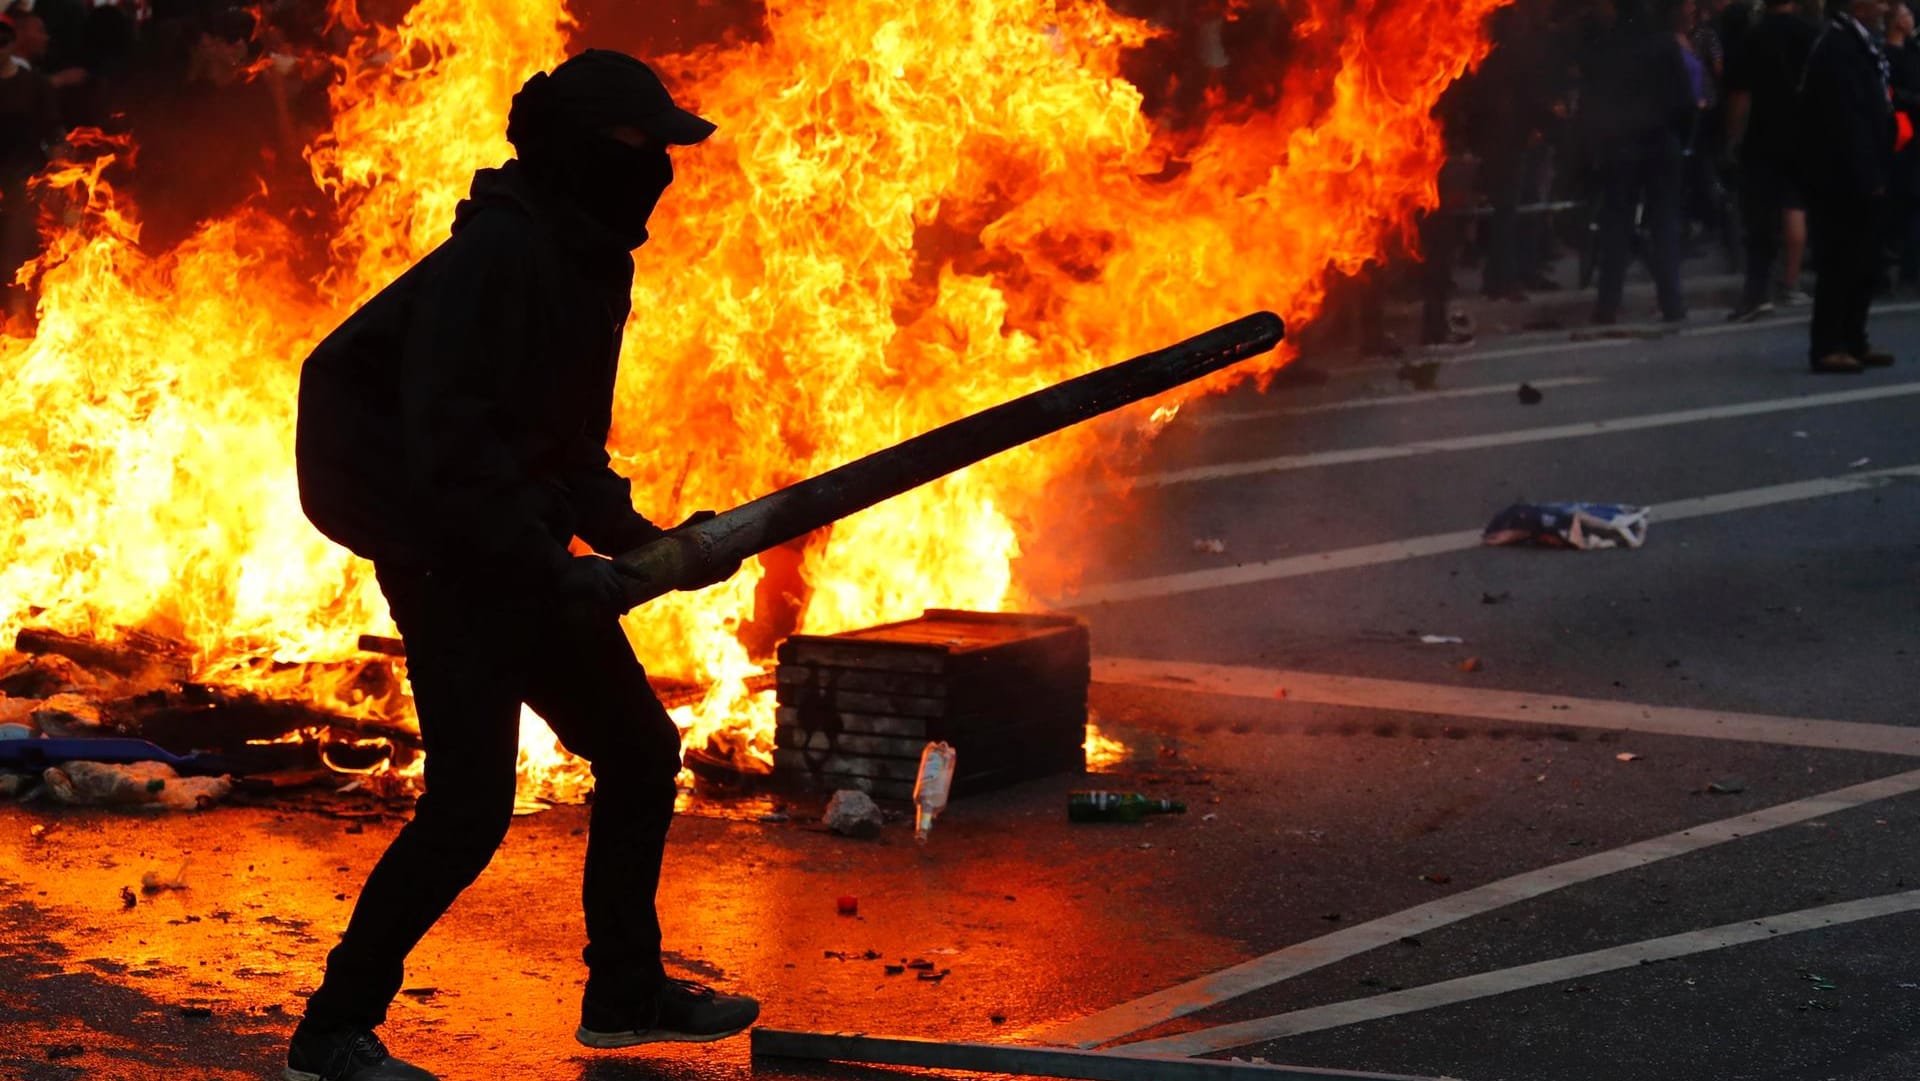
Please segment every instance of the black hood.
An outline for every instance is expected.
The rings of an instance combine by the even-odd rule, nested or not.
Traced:
[[[514,159],[497,168],[477,170],[468,196],[457,205],[452,230],[457,233],[481,212],[490,209],[504,209],[527,217],[553,235],[563,248],[576,253],[603,257],[616,254],[625,257],[629,250],[602,224],[590,214],[570,201],[546,191],[522,162]]]

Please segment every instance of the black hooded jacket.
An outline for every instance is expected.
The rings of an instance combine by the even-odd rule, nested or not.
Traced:
[[[661,534],[632,508],[629,482],[612,470],[606,453],[621,332],[630,308],[633,259],[583,212],[542,195],[516,161],[500,169],[480,171],[458,209],[452,237],[358,310],[316,348],[302,370],[297,437],[299,488],[305,513],[324,534],[379,565],[419,569],[481,569],[520,586],[550,586],[567,563],[567,540],[577,535],[601,553],[618,554]]]

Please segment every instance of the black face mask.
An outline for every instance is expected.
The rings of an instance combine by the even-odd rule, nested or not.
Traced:
[[[674,177],[670,156],[663,147],[636,148],[607,135],[595,134],[545,147],[527,162],[560,194],[610,231],[611,239],[627,251],[640,247],[648,238],[647,221]]]

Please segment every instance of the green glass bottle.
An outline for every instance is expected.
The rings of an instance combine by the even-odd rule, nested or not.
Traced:
[[[1150,814],[1185,814],[1187,809],[1183,803],[1168,799],[1153,799],[1136,792],[1078,791],[1069,794],[1068,817],[1071,822],[1136,822]]]

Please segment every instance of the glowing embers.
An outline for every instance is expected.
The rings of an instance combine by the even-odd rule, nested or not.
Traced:
[[[796,790],[860,789],[880,797],[911,798],[922,750],[929,741],[946,741],[959,752],[952,793],[958,796],[1044,775],[1084,769],[1090,650],[1087,626],[1074,617],[931,610],[918,619],[829,636],[796,635],[778,649],[775,781]]]

